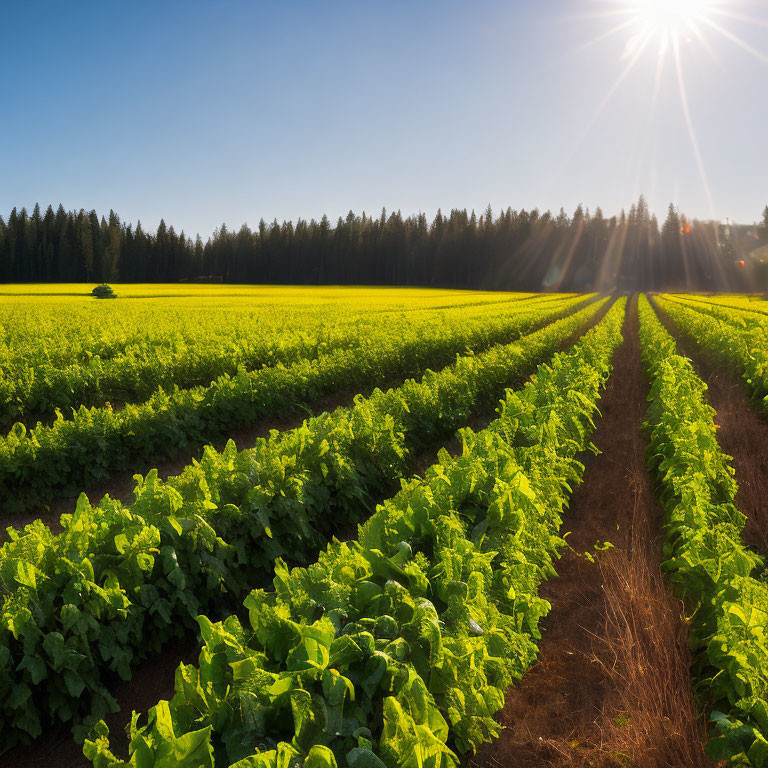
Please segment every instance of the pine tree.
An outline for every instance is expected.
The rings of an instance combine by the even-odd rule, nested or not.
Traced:
[[[681,219],[674,205],[670,202],[667,218],[662,228],[661,240],[662,258],[662,284],[677,286],[682,282],[685,273],[681,237]]]
[[[106,241],[107,243],[104,254],[102,269],[102,281],[110,282],[118,279],[119,271],[119,267],[123,237],[123,232],[119,216],[112,210],[110,210]]]

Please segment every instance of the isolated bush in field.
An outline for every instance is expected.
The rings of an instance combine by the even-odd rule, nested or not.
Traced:
[[[95,298],[103,299],[112,298],[116,298],[114,291],[110,285],[106,284],[103,284],[98,286],[93,289],[92,294]]]

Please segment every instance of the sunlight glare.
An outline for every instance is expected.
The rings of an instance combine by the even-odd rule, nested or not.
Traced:
[[[664,35],[677,33],[682,27],[690,27],[703,18],[711,8],[713,0],[632,0],[631,5],[636,15],[636,21],[649,32],[656,32]]]
[[[628,34],[619,59],[623,67],[574,143],[576,148],[581,146],[612,99],[643,60],[648,63],[647,50],[657,50],[650,105],[645,111],[649,125],[654,119],[664,83],[670,81],[676,85],[689,141],[709,207],[711,218],[715,218],[713,197],[687,91],[684,53],[699,45],[717,64],[721,64],[716,43],[719,38],[725,39],[764,63],[768,63],[768,55],[725,26],[728,20],[750,23],[754,27],[768,27],[768,20],[736,11],[733,7],[740,4],[768,5],[768,0],[592,0],[602,11],[580,16],[585,19],[617,19],[617,22],[569,53],[578,54],[623,32]],[[674,77],[663,77],[670,61]],[[655,175],[655,167],[652,160],[651,171]]]

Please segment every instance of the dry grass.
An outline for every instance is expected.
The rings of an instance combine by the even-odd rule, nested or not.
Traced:
[[[603,721],[603,735],[608,753],[624,756],[625,764],[645,768],[704,768],[713,765],[704,754],[705,729],[695,706],[689,671],[691,660],[682,604],[670,594],[658,566],[660,553],[647,512],[649,505],[641,504],[641,499],[650,497],[647,476],[633,478],[636,488],[629,547],[614,551],[600,560],[605,592],[605,634],[595,645],[595,660],[602,666],[610,684],[611,695],[607,698]]]

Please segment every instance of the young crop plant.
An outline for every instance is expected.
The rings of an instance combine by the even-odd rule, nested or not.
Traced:
[[[662,325],[645,297],[640,298],[640,331],[643,360],[652,384],[645,427],[650,439],[649,456],[658,481],[666,518],[663,567],[677,595],[685,601],[690,617],[690,643],[694,652],[697,687],[708,707],[713,736],[706,749],[714,760],[726,760],[731,767],[767,768],[768,764],[768,589],[764,560],[745,546],[741,536],[745,520],[734,503],[738,488],[729,459],[718,446],[713,409],[704,401],[705,384],[697,376],[689,360],[676,354],[675,342]]]
[[[620,342],[625,300],[568,352],[558,354],[519,391],[508,391],[499,408],[499,418],[482,432],[462,429],[463,452],[454,458],[443,450],[423,479],[409,480],[360,527],[356,541],[332,542],[312,566],[290,569],[279,559],[275,564],[272,590],[256,589],[246,598],[247,624],[232,616],[217,624],[202,616],[198,619],[204,643],[197,665],[181,665],[176,673],[176,696],[153,707],[144,725],[138,715],[132,717],[128,763],[111,753],[107,725],[99,722],[83,750],[96,768],[145,765],[160,768],[193,765],[202,768],[275,768],[297,764],[310,768],[450,768],[500,732],[494,716],[503,706],[504,692],[536,659],[540,619],[550,607],[537,593],[543,580],[555,575],[554,563],[564,542],[560,535],[561,514],[584,469],[576,456],[589,446],[601,391],[610,375],[612,354]]]
[[[665,294],[671,298],[697,304],[709,311],[718,310],[728,310],[731,316],[743,316],[747,318],[751,317],[757,321],[765,321],[765,315],[768,315],[768,303],[764,299],[751,296],[732,296],[724,295],[700,296],[693,294]]]
[[[768,346],[765,341],[768,328],[768,317],[755,321],[743,313],[716,307],[712,308],[692,302],[685,302],[659,297],[657,301],[664,311],[668,313],[680,330],[686,340],[692,343],[704,354],[732,370],[742,377],[753,400],[762,409],[768,409]]]
[[[221,453],[210,448],[180,475],[162,483],[155,470],[137,481],[134,502],[128,507],[107,497],[94,509],[83,495],[73,515],[62,515],[63,533],[55,534],[39,520],[20,532],[10,529],[11,540],[0,549],[0,675],[0,731],[4,748],[34,738],[51,725],[68,724],[81,739],[87,725],[116,707],[108,689],[117,676],[128,680],[137,661],[159,652],[168,640],[195,631],[197,614],[218,611],[270,576],[275,558],[290,558],[295,563],[308,563],[338,528],[356,523],[370,512],[371,500],[388,497],[414,467],[414,457],[449,438],[474,412],[491,410],[506,386],[519,382],[600,311],[601,301],[512,343],[462,357],[440,372],[426,372],[420,382],[411,379],[398,388],[357,398],[354,406],[307,420],[301,427],[258,440],[253,448],[238,452],[232,442]]]
[[[300,412],[299,406],[345,388],[373,388],[397,376],[416,375],[428,365],[445,366],[469,348],[479,352],[499,343],[506,344],[555,317],[578,308],[570,303],[508,314],[483,313],[471,323],[458,317],[428,330],[417,324],[392,335],[385,324],[356,346],[334,350],[311,359],[300,359],[289,365],[276,365],[217,378],[210,386],[187,389],[159,390],[145,402],[115,410],[110,406],[89,409],[82,407],[67,420],[59,413],[51,426],[40,425],[28,431],[22,423],[16,424],[5,438],[0,438],[0,494],[5,511],[19,512],[44,503],[68,490],[78,491],[116,472],[128,470],[138,462],[162,459],[241,427],[291,410]]]
[[[519,300],[504,299],[493,305],[450,306],[428,309],[418,304],[409,312],[365,312],[348,306],[301,314],[272,307],[260,310],[249,303],[179,307],[170,313],[167,304],[100,305],[98,317],[87,306],[61,307],[52,329],[49,304],[33,303],[25,314],[16,316],[0,306],[0,328],[4,318],[13,324],[0,339],[0,427],[11,427],[15,421],[51,423],[59,410],[67,419],[79,406],[98,407],[110,402],[141,404],[161,389],[168,390],[210,386],[220,375],[235,376],[242,370],[252,372],[264,366],[291,365],[300,360],[311,360],[338,350],[358,348],[385,331],[394,336],[414,333],[418,327],[423,335],[431,335],[444,324],[454,329],[458,323],[473,325],[482,320],[499,322],[512,317],[523,334],[590,297],[554,297]],[[85,331],[97,323],[98,330]]]

